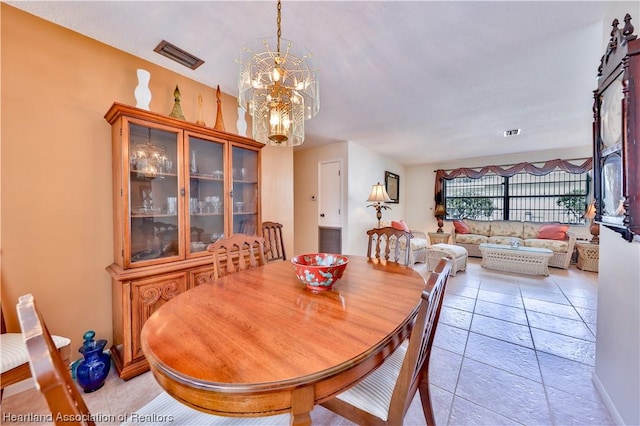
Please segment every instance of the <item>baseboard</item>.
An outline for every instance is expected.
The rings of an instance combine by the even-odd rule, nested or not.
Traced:
[[[594,370],[592,374],[592,380],[598,392],[609,412],[616,425],[625,425],[624,421],[617,410],[613,402],[609,396],[605,388],[597,375]]]

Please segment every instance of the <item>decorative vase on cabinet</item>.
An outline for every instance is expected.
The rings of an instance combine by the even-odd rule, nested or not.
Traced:
[[[114,221],[114,262],[106,268],[111,276],[114,338],[110,349],[115,368],[122,379],[129,379],[148,370],[148,365],[140,346],[140,334],[145,321],[162,305],[183,292],[211,280],[213,269],[207,245],[223,236],[253,229],[260,223],[260,155],[263,145],[251,139],[171,117],[115,103],[104,117],[112,126],[113,175],[113,201],[114,217],[121,219]],[[244,203],[240,212],[236,210],[237,203]]]
[[[76,372],[77,381],[83,389],[86,394],[100,389],[104,384],[110,370],[111,359],[108,353],[103,352],[107,341],[103,339],[94,341],[95,333],[92,329],[83,334],[84,344],[79,350],[85,360],[81,360],[77,367]]]
[[[146,70],[142,69],[137,69],[137,74],[138,84],[134,91],[134,95],[136,100],[136,107],[147,110],[149,110],[149,107],[152,96],[151,92],[148,86],[150,79],[150,72]]]

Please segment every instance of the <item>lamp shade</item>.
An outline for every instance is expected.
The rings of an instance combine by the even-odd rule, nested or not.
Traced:
[[[591,204],[589,204],[586,211],[583,216],[583,218],[587,219],[591,219],[595,218],[596,211],[595,206],[593,203]]]
[[[434,212],[434,216],[446,216],[447,213],[446,212],[445,206],[442,204],[438,204]]]
[[[367,200],[369,202],[390,202],[392,201],[387,192],[384,186],[378,182],[378,183],[372,186],[371,192]]]

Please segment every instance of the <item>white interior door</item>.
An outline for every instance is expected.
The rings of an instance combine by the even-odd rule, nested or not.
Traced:
[[[318,211],[319,217],[318,224],[322,227],[342,227],[341,207],[342,195],[342,184],[341,169],[342,165],[340,160],[321,162],[319,165],[319,196]]]

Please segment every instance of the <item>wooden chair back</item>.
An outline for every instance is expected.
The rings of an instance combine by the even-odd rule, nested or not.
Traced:
[[[368,241],[367,257],[380,259],[383,258],[388,261],[396,262],[400,262],[401,245],[401,241],[405,240],[404,261],[404,265],[409,265],[410,253],[410,241],[413,236],[410,232],[396,229],[392,227],[385,227],[381,228],[375,228],[367,231]]]
[[[230,237],[219,240],[213,243],[208,246],[208,251],[212,252],[214,267],[214,279],[239,271],[266,265],[266,260],[264,252],[264,238],[255,235],[235,234]]]
[[[245,219],[241,221],[240,220],[240,224],[239,233],[249,235],[257,235],[256,221],[253,219]]]
[[[452,260],[443,257],[430,275],[422,294],[420,304],[409,340],[388,357],[382,365],[362,381],[338,396],[322,403],[323,406],[357,424],[376,425],[401,425],[417,391],[419,392],[427,425],[436,425],[430,397],[428,368],[430,355],[441,310],[443,297],[452,267]],[[381,414],[386,407],[386,418]]]
[[[20,297],[17,307],[18,316],[29,355],[32,374],[36,381],[36,386],[45,397],[55,423],[60,425],[65,424],[95,425],[89,411],[54,343],[40,314],[37,309],[32,295],[28,294]],[[66,419],[82,419],[75,421],[62,421]]]
[[[430,356],[441,311],[442,303],[452,266],[453,260],[442,258],[435,269],[431,273],[428,279],[425,292],[423,291],[420,306],[409,341],[408,347],[392,397],[389,410],[388,424],[401,424],[404,417],[417,391],[419,390],[424,413],[428,425],[435,425],[435,421],[429,387],[429,376],[428,372]]]
[[[262,235],[265,240],[266,258],[268,262],[278,260],[286,260],[286,256],[282,232],[283,225],[276,222],[267,221],[262,223]]]

